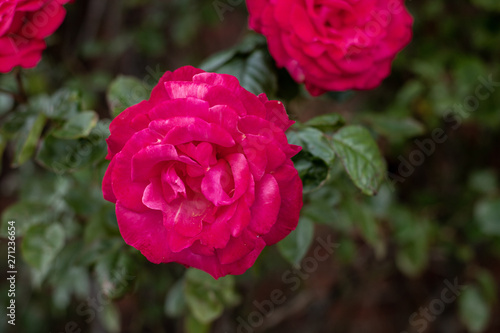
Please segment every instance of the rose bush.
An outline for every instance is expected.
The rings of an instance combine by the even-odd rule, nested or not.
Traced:
[[[66,14],[63,4],[67,3],[71,0],[8,0],[4,1],[0,1],[0,72],[6,73],[12,70],[16,66],[27,68],[35,67],[40,60],[42,51],[46,48],[45,38],[52,34],[61,24]]]
[[[107,140],[110,163],[103,180],[104,198],[115,203],[119,229],[126,243],[138,249],[153,263],[177,262],[204,270],[216,278],[229,274],[242,274],[252,265],[264,247],[276,243],[296,228],[302,203],[302,183],[290,158],[300,151],[300,146],[289,145],[284,132],[291,124],[282,103],[268,100],[264,94],[256,96],[242,88],[236,78],[229,75],[210,73],[188,66],[165,74],[151,93],[150,99],[128,108],[113,120],[110,126],[111,135]]]
[[[408,44],[412,36],[412,18],[404,6],[404,0],[339,0],[333,1],[311,0],[246,0],[250,16],[249,24],[252,29],[266,36],[270,52],[279,67],[285,67],[296,81],[300,83],[304,82],[308,91],[315,96],[331,90],[339,91],[350,89],[371,89],[379,85],[381,81],[389,75],[392,62],[398,52]]]

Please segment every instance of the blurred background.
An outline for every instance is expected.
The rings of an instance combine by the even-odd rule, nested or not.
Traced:
[[[251,56],[266,49],[261,38],[248,33],[245,1],[207,0],[87,0],[67,5],[68,14],[61,28],[47,40],[48,46],[38,67],[20,73],[31,104],[14,116],[8,111],[18,105],[8,94],[0,93],[0,150],[3,154],[0,175],[1,253],[7,253],[7,221],[16,220],[17,239],[16,328],[0,320],[0,332],[156,332],[314,332],[369,333],[500,332],[500,193],[499,189],[500,149],[500,2],[496,0],[432,0],[406,1],[415,21],[413,42],[395,59],[392,75],[373,91],[332,93],[313,99],[282,70],[276,69],[267,53],[256,66]],[[154,265],[124,243],[117,228],[113,205],[103,200],[100,187],[105,168],[107,126],[117,106],[145,98],[163,73],[188,64],[239,76],[261,70],[245,83],[256,81],[270,97],[283,100],[292,119],[305,122],[317,116],[334,113],[342,116],[348,124],[361,124],[370,130],[388,164],[388,177],[376,196],[368,197],[353,185],[337,160],[311,180],[298,230],[279,245],[266,248],[253,267],[244,274],[215,281],[201,272],[175,264]],[[32,141],[33,151],[27,156],[22,144],[31,134],[28,119],[45,107],[52,111],[49,122],[57,123],[60,112],[93,110],[99,115],[88,132],[63,143],[55,140]],[[8,304],[7,259],[0,261],[0,301],[4,308]],[[15,73],[0,75],[0,88],[17,90]],[[328,121],[315,126],[328,133]],[[134,96],[115,97],[134,88]],[[57,171],[46,167],[59,162]]]

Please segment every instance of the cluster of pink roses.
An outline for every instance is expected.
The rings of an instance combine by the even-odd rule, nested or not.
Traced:
[[[216,278],[229,274],[241,274],[251,267],[265,246],[278,242],[296,228],[302,204],[302,183],[291,159],[302,147],[290,145],[284,133],[291,124],[282,103],[270,100],[263,94],[257,96],[243,89],[236,78],[228,75],[209,73],[187,66],[163,75],[148,100],[128,108],[114,119],[110,126],[111,136],[107,139],[110,164],[105,175],[102,187],[105,199],[116,204],[116,215],[120,231],[126,243],[138,249],[153,263],[176,262],[204,270]],[[270,52],[278,66],[286,68],[297,82],[303,83],[312,95],[319,95],[329,90],[368,89],[376,87],[389,74],[392,60],[411,39],[412,18],[405,9],[403,0],[247,0],[250,27],[266,36]],[[34,67],[40,60],[45,38],[56,30],[66,15],[62,5],[70,0],[6,0],[0,2],[0,72],[9,72],[15,66]]]

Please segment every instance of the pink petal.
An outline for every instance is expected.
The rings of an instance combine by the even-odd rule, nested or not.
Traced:
[[[167,233],[163,225],[161,212],[148,210],[148,211],[140,213],[130,210],[120,204],[116,204],[116,214],[120,232],[125,242],[139,250],[148,260],[154,263],[166,262],[171,261],[171,253],[166,245]]]
[[[214,205],[219,206],[228,205],[233,203],[243,195],[247,189],[250,177],[250,171],[245,156],[241,154],[232,154],[225,157],[225,158],[230,167],[230,172],[228,172],[228,168],[226,162],[221,160],[207,172],[202,182],[202,191],[206,198],[211,201]],[[225,188],[230,183],[234,183],[234,192],[227,194]]]
[[[269,231],[276,222],[281,203],[280,189],[276,180],[272,175],[266,173],[260,182],[256,183],[255,194],[255,201],[251,208],[252,217],[249,226],[251,230],[260,235],[268,233]]]
[[[169,144],[153,144],[146,146],[133,155],[131,162],[132,162],[131,176],[133,181],[140,180],[146,180],[160,173],[162,168],[165,166],[165,162],[179,161],[179,162],[192,165],[196,165],[196,162],[186,156],[179,156],[175,147]]]
[[[190,117],[175,117],[165,120],[155,120],[150,123],[149,127],[153,130],[166,136],[161,142],[176,145],[194,141],[205,141],[220,145],[224,147],[232,147],[235,143],[233,139],[229,133],[217,124],[210,124],[198,118]]]
[[[294,167],[292,162],[289,161],[273,174],[278,184],[281,195],[281,203],[276,223],[272,227],[268,233],[263,236],[263,238],[268,246],[276,243],[286,237],[290,232],[296,228],[303,203],[302,198],[302,183],[297,171]]]
[[[111,202],[116,203],[116,198],[113,192],[112,185],[112,174],[114,166],[115,161],[113,159],[109,164],[107,169],[106,170],[104,177],[103,176],[102,188],[104,199]]]

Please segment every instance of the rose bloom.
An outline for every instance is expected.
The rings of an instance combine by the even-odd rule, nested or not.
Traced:
[[[410,42],[412,35],[412,18],[404,6],[404,0],[336,0],[332,1],[316,0],[246,0],[250,16],[249,24],[252,29],[266,36],[270,52],[279,67],[285,67],[296,81],[300,83],[304,82],[308,91],[315,96],[331,90],[340,91],[350,89],[371,89],[377,86],[389,75],[393,58]]]
[[[0,0],[0,72],[6,73],[12,70],[16,66],[27,68],[35,67],[40,60],[42,51],[46,48],[45,38],[52,34],[63,22],[66,12],[62,5],[71,0]]]
[[[165,74],[152,92],[150,99],[128,108],[115,118],[110,125],[111,136],[107,139],[110,163],[103,180],[104,198],[116,204],[116,213],[119,229],[126,243],[136,248],[153,263],[176,262],[203,270],[216,278],[229,274],[242,274],[252,265],[265,246],[279,242],[296,227],[302,205],[302,183],[290,158],[300,151],[301,147],[288,144],[284,131],[292,124],[281,102],[268,100],[265,94],[256,96],[241,87],[237,79],[230,75],[210,73],[188,66]]]

